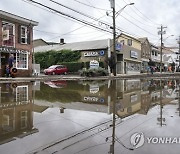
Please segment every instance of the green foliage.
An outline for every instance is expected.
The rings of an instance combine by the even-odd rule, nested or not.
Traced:
[[[90,69],[92,68],[88,69],[85,68],[79,71],[80,75],[83,76],[91,77],[98,76],[107,76],[108,75],[108,71],[105,69],[100,67],[97,69]]]
[[[44,69],[52,65],[61,64],[59,63],[68,62],[73,62],[78,61],[81,56],[81,55],[79,51],[63,50],[58,51],[50,50],[51,51],[43,52],[39,52],[35,53],[35,59],[36,63],[40,64],[42,70],[43,69]]]
[[[71,72],[77,72],[83,68],[83,63],[81,62],[65,62],[61,63],[57,63],[60,64],[67,66],[67,67],[70,73]]]

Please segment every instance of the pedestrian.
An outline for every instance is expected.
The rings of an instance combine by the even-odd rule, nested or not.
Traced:
[[[7,64],[5,69],[6,73],[6,77],[9,77],[10,73],[10,69],[8,64]]]
[[[153,74],[155,66],[155,64],[150,58],[148,64],[148,65],[150,68],[151,74]]]
[[[12,77],[12,75],[11,71],[13,67],[14,63],[14,55],[12,54],[10,54],[8,59],[8,63],[11,77]]]
[[[175,69],[175,65],[174,61],[171,65],[172,73],[174,73]]]

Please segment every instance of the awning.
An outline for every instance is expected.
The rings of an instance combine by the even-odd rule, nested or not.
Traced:
[[[12,47],[0,47],[0,52],[5,53],[26,53],[29,51],[17,49]]]

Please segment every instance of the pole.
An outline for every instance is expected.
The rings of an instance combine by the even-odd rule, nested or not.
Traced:
[[[166,28],[168,27],[163,27],[162,24],[160,28],[157,28],[161,30],[157,33],[160,35],[161,35],[161,40],[160,38],[161,42],[160,45],[161,43],[160,50],[160,73],[162,73],[162,55],[163,41],[163,34],[167,33],[166,32],[162,30],[165,28]]]
[[[115,77],[116,75],[116,66],[117,60],[116,47],[116,30],[115,17],[116,14],[115,9],[115,0],[113,0],[113,5],[112,10],[113,8],[113,51],[115,59],[115,65],[113,69],[113,73]]]
[[[161,24],[161,35],[160,33],[161,37],[161,42],[160,55],[161,55],[160,58],[160,73],[162,73],[162,53],[163,39],[162,33],[163,29],[163,26]]]
[[[180,35],[178,40],[179,48],[179,58],[178,56],[179,60],[179,69],[180,67]]]

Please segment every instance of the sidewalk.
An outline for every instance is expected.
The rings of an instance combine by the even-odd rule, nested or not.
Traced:
[[[117,79],[141,79],[145,78],[156,79],[154,78],[159,79],[159,78],[166,79],[168,78],[173,79],[180,79],[180,73],[178,72],[179,73],[175,72],[177,73],[159,73],[149,74],[145,73],[137,74],[123,74],[115,76],[108,76],[90,77],[81,77],[83,76],[68,74],[70,75],[46,75],[40,74],[39,76],[25,77],[17,77],[13,78],[9,77],[0,77],[0,83],[5,82],[26,82],[41,81],[58,80],[103,80],[112,79],[110,80]]]

